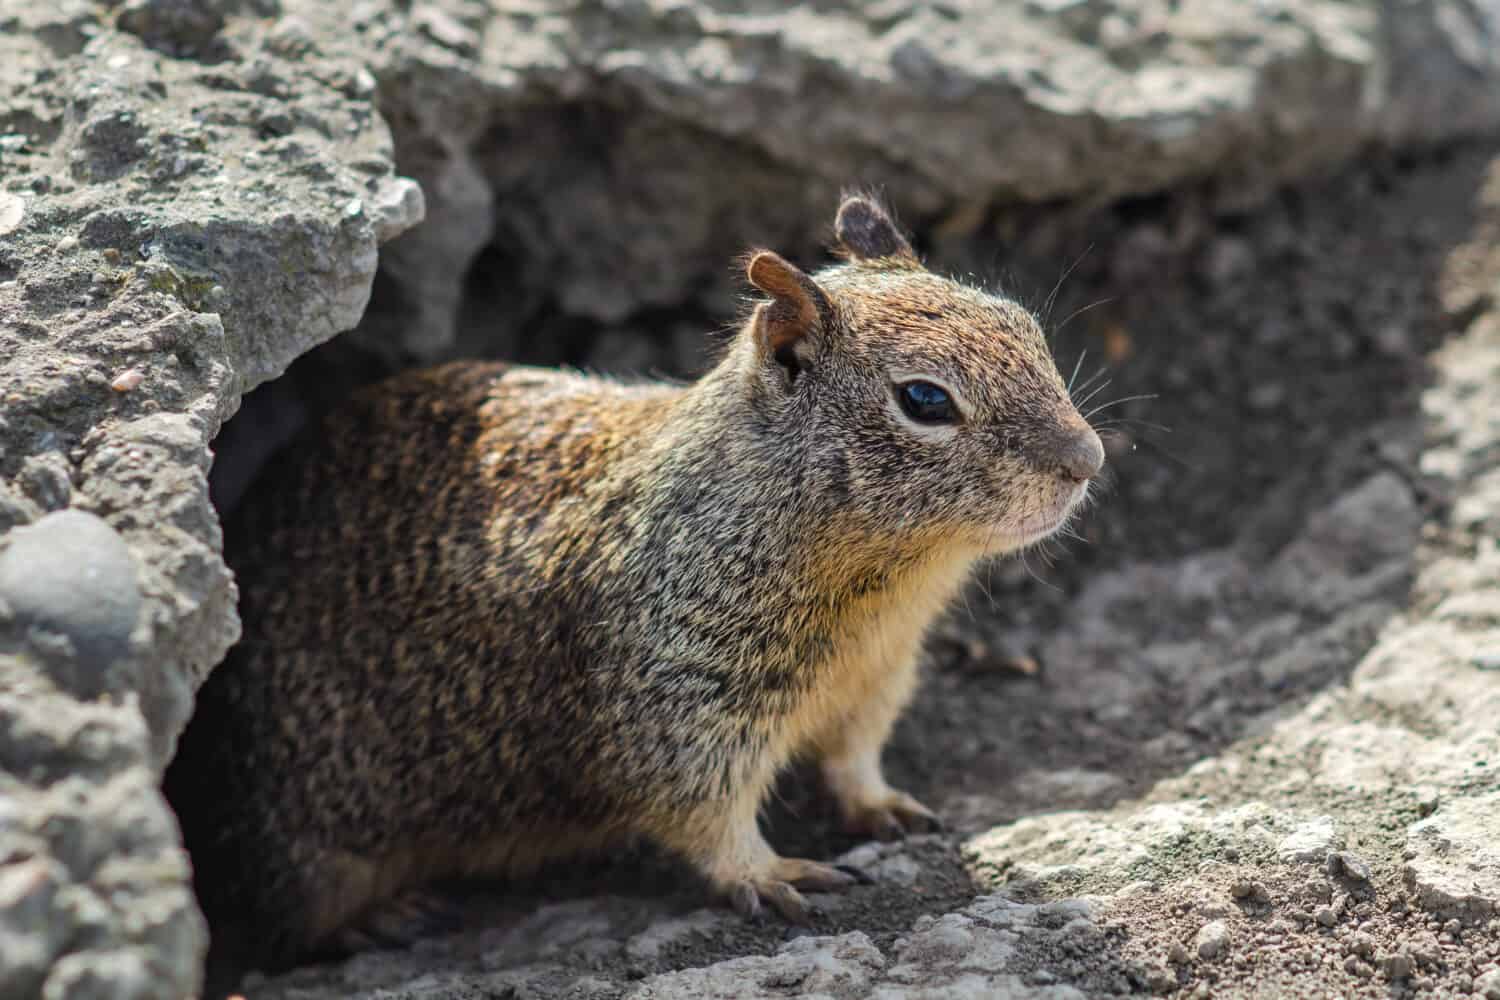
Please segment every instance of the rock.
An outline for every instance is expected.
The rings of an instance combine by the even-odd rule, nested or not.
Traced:
[[[1238,879],[1231,885],[1230,892],[1233,897],[1254,904],[1263,905],[1271,902],[1271,896],[1267,888],[1260,882],[1247,879]]]
[[[809,253],[823,240],[823,208],[844,184],[858,183],[898,190],[909,221],[922,229],[974,206],[1111,200],[1216,176],[1249,200],[1274,185],[1348,160],[1372,143],[1400,147],[1478,133],[1500,122],[1500,17],[1489,7],[1448,0],[1432,5],[1299,0],[1271,6],[1073,5],[1060,17],[1045,4],[1010,4],[999,18],[986,6],[832,3],[776,16],[655,1],[491,9],[457,0],[408,5],[379,0],[358,7],[353,35],[343,10],[307,0],[285,0],[282,8],[326,44],[356,47],[382,85],[383,99],[436,224],[390,248],[391,296],[362,331],[370,348],[439,358],[472,338],[500,351],[528,336],[549,310],[610,324],[656,305],[725,306],[735,291],[721,262],[743,249],[744,236]],[[463,283],[483,254],[499,260],[509,289],[502,301],[468,295]],[[1228,259],[1215,272],[1243,272],[1243,260]]]
[[[1059,887],[1091,892],[1117,890],[1142,877],[1161,879],[1183,876],[1206,861],[1232,855],[1245,860],[1278,858],[1320,860],[1338,836],[1333,819],[1277,811],[1257,801],[1217,810],[1199,802],[1169,802],[1105,812],[1063,812],[1030,817],[971,838],[964,846],[978,876],[995,884]]]
[[[377,242],[418,219],[421,201],[394,175],[390,137],[369,98],[344,93],[360,64],[306,53],[291,62],[267,45],[266,1],[135,0],[112,7],[64,2],[20,6],[0,24],[0,89],[6,96],[0,226],[0,620],[0,967],[0,995],[182,997],[197,991],[206,939],[174,821],[155,787],[200,683],[238,634],[232,579],[222,560],[219,521],[208,494],[209,445],[244,393],[359,319],[374,281]],[[353,198],[378,207],[379,221],[342,212]]]
[[[1371,878],[1371,870],[1369,864],[1359,856],[1347,851],[1335,851],[1328,854],[1325,864],[1325,869],[1330,876],[1338,877],[1342,876],[1359,883],[1368,883]]]
[[[1301,824],[1278,842],[1276,850],[1278,858],[1285,863],[1323,863],[1330,851],[1340,846],[1341,838],[1332,817],[1322,816]]]
[[[781,946],[774,955],[749,957],[721,963],[713,966],[650,977],[625,995],[631,1000],[660,1000],[710,998],[717,1000],[750,1000],[775,992],[795,991],[799,995],[832,995],[835,991],[863,993],[868,990],[884,965],[884,958],[864,934],[856,932],[835,937],[802,937]]]
[[[21,196],[5,192],[0,192],[0,235],[8,233],[17,228],[25,217],[26,203]]]
[[[225,24],[223,7],[230,5],[213,0],[127,0],[120,9],[116,22],[119,29],[138,36],[148,44],[171,53],[205,51]]]
[[[0,555],[0,599],[10,608],[13,630],[39,629],[65,638],[70,652],[51,677],[80,699],[92,699],[104,692],[121,693],[138,687],[139,679],[134,673],[111,677],[111,669],[132,658],[131,639],[143,603],[135,564],[127,545],[109,524],[92,513],[62,509],[12,533]]]
[[[1195,937],[1194,942],[1195,952],[1200,959],[1211,960],[1221,955],[1228,948],[1230,937],[1228,927],[1223,920],[1213,920],[1202,926]]]
[[[1478,976],[1473,983],[1474,992],[1488,1000],[1500,1000],[1500,969],[1491,969]]]
[[[1297,590],[1323,614],[1367,600],[1385,587],[1390,565],[1413,548],[1421,519],[1411,488],[1394,473],[1384,472],[1374,475],[1326,509],[1313,516],[1297,541],[1279,555],[1272,569],[1284,588]]]
[[[425,218],[425,202],[421,187],[407,178],[397,178],[377,189],[371,199],[371,207],[375,225],[375,235],[377,240],[383,243],[413,228]]]
[[[1433,815],[1409,826],[1406,844],[1410,859],[1405,868],[1405,881],[1420,907],[1441,915],[1474,918],[1488,917],[1500,911],[1500,847],[1495,838],[1496,815],[1500,815],[1500,791],[1456,799],[1441,806]]]
[[[55,870],[55,862],[33,858],[0,866],[0,971],[0,979],[10,995],[24,995],[34,992],[45,978],[53,958],[66,944],[66,927],[51,917],[59,885],[67,874]]]
[[[1378,963],[1379,969],[1386,978],[1392,980],[1408,978],[1413,972],[1415,967],[1411,957],[1404,953],[1395,953],[1382,958]]]

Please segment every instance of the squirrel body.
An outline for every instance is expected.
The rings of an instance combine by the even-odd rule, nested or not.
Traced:
[[[397,376],[358,393],[262,475],[233,534],[246,635],[206,683],[165,785],[194,858],[196,887],[215,934],[248,935],[249,963],[273,969],[329,946],[382,902],[439,877],[511,873],[641,836],[680,854],[743,913],[769,905],[792,920],[806,918],[798,888],[838,890],[856,877],[824,863],[778,856],[761,836],[756,816],[776,775],[798,754],[815,758],[849,828],[886,836],[936,825],[934,814],[883,779],[879,751],[916,685],[921,638],[980,558],[1036,542],[1064,524],[1104,459],[1098,438],[1075,411],[1033,318],[1019,305],[928,273],[880,206],[859,197],[844,202],[835,227],[846,262],[808,276],[768,250],[749,259],[748,279],[766,295],[716,366],[693,385],[637,383],[494,363],[460,362]]]

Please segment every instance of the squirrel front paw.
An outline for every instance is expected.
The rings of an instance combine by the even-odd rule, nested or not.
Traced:
[[[852,866],[835,866],[802,859],[777,857],[766,872],[728,882],[722,890],[734,909],[747,918],[758,918],[763,912],[762,904],[768,904],[787,921],[806,926],[810,923],[810,909],[806,900],[798,890],[829,892],[843,890],[854,884],[873,881],[864,872]]]

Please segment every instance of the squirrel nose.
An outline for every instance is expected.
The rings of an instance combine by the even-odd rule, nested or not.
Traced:
[[[1079,417],[1075,423],[1070,421],[1060,439],[1056,458],[1059,468],[1065,476],[1079,482],[1085,481],[1098,474],[1104,463],[1105,453],[1099,435]]]

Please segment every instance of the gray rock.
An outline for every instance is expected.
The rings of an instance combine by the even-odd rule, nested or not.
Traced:
[[[876,980],[886,960],[863,933],[855,932],[837,937],[801,937],[781,946],[774,955],[742,958],[701,969],[688,970],[650,977],[626,995],[632,1000],[660,1000],[708,998],[715,1000],[751,1000],[773,993],[791,992],[800,996],[829,996],[865,993]]]
[[[610,324],[652,305],[727,305],[735,289],[721,262],[741,250],[746,234],[793,250],[821,243],[824,208],[844,184],[859,183],[898,190],[909,221],[923,228],[973,208],[1066,200],[1105,201],[1217,176],[1243,205],[1273,185],[1347,160],[1369,145],[1420,146],[1500,124],[1500,13],[1491,5],[1450,1],[1422,4],[1304,0],[1268,5],[1246,1],[1198,7],[1149,2],[1049,4],[887,4],[842,0],[771,17],[757,11],[650,0],[627,4],[576,2],[515,9],[444,0],[413,6],[377,0],[354,8],[359,52],[385,86],[385,102],[436,223],[391,247],[388,270],[400,308],[369,320],[363,333],[371,346],[437,359],[474,338],[496,351],[526,340],[546,308]],[[504,257],[508,292],[466,310],[465,276],[486,246]],[[308,0],[286,0],[282,7],[328,46],[351,36],[343,10]]]
[[[1140,879],[1182,878],[1207,860],[1224,857],[1320,861],[1340,835],[1332,818],[1276,810],[1260,802],[1214,807],[1202,802],[1186,801],[1129,806],[1107,812],[1058,813],[1030,817],[969,839],[964,849],[980,872],[1004,872],[1006,881],[1021,887],[1067,887],[1073,891],[1114,892]]]
[[[181,998],[197,991],[205,941],[175,823],[156,789],[159,774],[191,709],[193,691],[238,635],[232,579],[220,556],[220,528],[208,491],[209,444],[246,390],[281,373],[298,355],[358,322],[374,279],[377,243],[419,220],[422,200],[393,171],[389,133],[356,83],[361,65],[302,51],[294,61],[279,53],[260,20],[275,4],[133,0],[117,10],[65,0],[9,10],[0,29],[0,89],[7,95],[0,228],[0,533],[0,732],[0,996]],[[357,199],[371,211],[345,211]]]
[[[111,676],[111,668],[132,657],[131,640],[143,604],[135,563],[126,544],[108,523],[90,512],[67,510],[46,515],[35,523],[10,534],[8,546],[0,552],[0,600],[10,607],[13,630],[39,629],[66,638],[70,654],[51,676],[78,698],[92,699],[105,692],[121,693],[139,686],[137,675]]]
[[[1344,877],[1358,883],[1369,883],[1372,873],[1369,864],[1362,858],[1352,852],[1344,851],[1332,851],[1326,857],[1325,868],[1329,875],[1336,877]]]
[[[1420,907],[1447,916],[1482,918],[1500,912],[1500,843],[1496,836],[1496,825],[1500,810],[1500,791],[1461,797],[1442,806],[1431,816],[1410,826],[1407,837],[1407,851],[1412,856],[1405,869],[1405,878]]]
[[[1332,816],[1320,816],[1300,824],[1290,833],[1278,841],[1276,850],[1278,858],[1285,863],[1323,863],[1331,852],[1341,845],[1341,837]]]
[[[1221,920],[1214,920],[1202,925],[1194,939],[1195,952],[1199,958],[1205,960],[1212,960],[1222,955],[1229,945],[1230,935],[1227,925]]]
[[[56,870],[56,863],[38,857],[0,866],[0,970],[4,970],[1,980],[11,995],[27,995],[33,993],[44,979],[53,959],[66,945],[66,925],[53,919],[52,913],[59,885],[66,877],[66,873]]]

